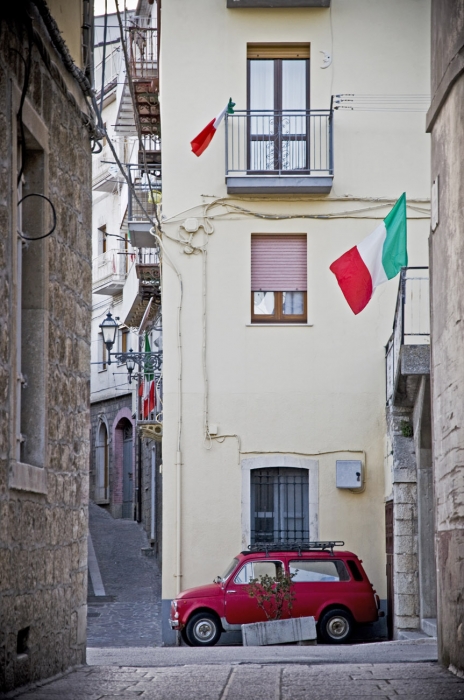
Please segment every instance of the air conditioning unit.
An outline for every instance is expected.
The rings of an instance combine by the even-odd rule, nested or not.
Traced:
[[[145,438],[157,441],[161,441],[163,436],[163,427],[161,423],[157,423],[153,424],[149,424],[143,425],[139,427],[139,431],[142,438]]]

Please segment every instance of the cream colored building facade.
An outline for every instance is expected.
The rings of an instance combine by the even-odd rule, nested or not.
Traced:
[[[160,94],[163,126],[163,306],[164,326],[163,549],[163,603],[166,643],[170,642],[167,620],[170,600],[181,590],[211,581],[250,540],[253,517],[250,480],[254,469],[307,469],[306,525],[310,540],[344,540],[346,548],[357,553],[383,602],[386,598],[385,501],[391,494],[391,479],[385,477],[385,345],[391,332],[398,282],[383,284],[361,315],[353,316],[328,266],[372,231],[404,190],[408,198],[409,265],[428,265],[429,138],[425,133],[421,97],[429,92],[429,3],[414,1],[333,0],[330,7],[295,7],[287,0],[280,9],[227,7],[226,0],[165,0],[162,7]],[[232,128],[241,111],[259,101],[258,88],[247,89],[247,62],[268,49],[267,57],[282,57],[296,45],[309,54],[309,109],[330,110],[332,95],[354,95],[342,101],[353,108],[333,111],[333,183],[329,171],[318,193],[311,160],[299,191],[298,173],[280,172],[270,187],[271,173],[264,173],[256,194],[251,189],[255,167],[249,159],[239,174],[233,170]],[[306,237],[307,315],[305,323],[255,323],[251,316],[251,248],[257,234]],[[232,96],[237,113],[219,128],[209,148],[197,159],[188,143],[226,103]],[[336,460],[361,461],[361,487],[353,490],[336,487]],[[318,130],[306,143],[312,152],[327,147]],[[243,118],[242,137],[250,139],[252,114]],[[225,173],[225,134],[229,128],[227,185]],[[236,193],[234,176],[245,182],[243,193]]]

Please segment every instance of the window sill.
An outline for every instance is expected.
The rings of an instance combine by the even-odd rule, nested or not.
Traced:
[[[9,476],[9,488],[29,492],[43,494],[47,495],[47,474],[46,469],[19,462],[14,462]]]
[[[307,323],[275,323],[277,322],[271,323],[263,323],[259,322],[257,323],[250,323],[246,324],[246,327],[304,327],[311,327],[315,324],[306,322]]]

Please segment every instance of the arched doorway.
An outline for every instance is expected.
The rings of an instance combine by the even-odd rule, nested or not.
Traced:
[[[96,452],[95,456],[96,470],[95,497],[96,504],[105,504],[109,503],[109,462],[108,431],[105,423],[101,422],[98,428],[96,439]]]

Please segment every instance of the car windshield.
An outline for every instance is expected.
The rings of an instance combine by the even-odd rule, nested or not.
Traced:
[[[238,563],[238,559],[234,558],[225,571],[221,578],[222,578],[223,581],[227,580],[227,579],[233,571]]]

